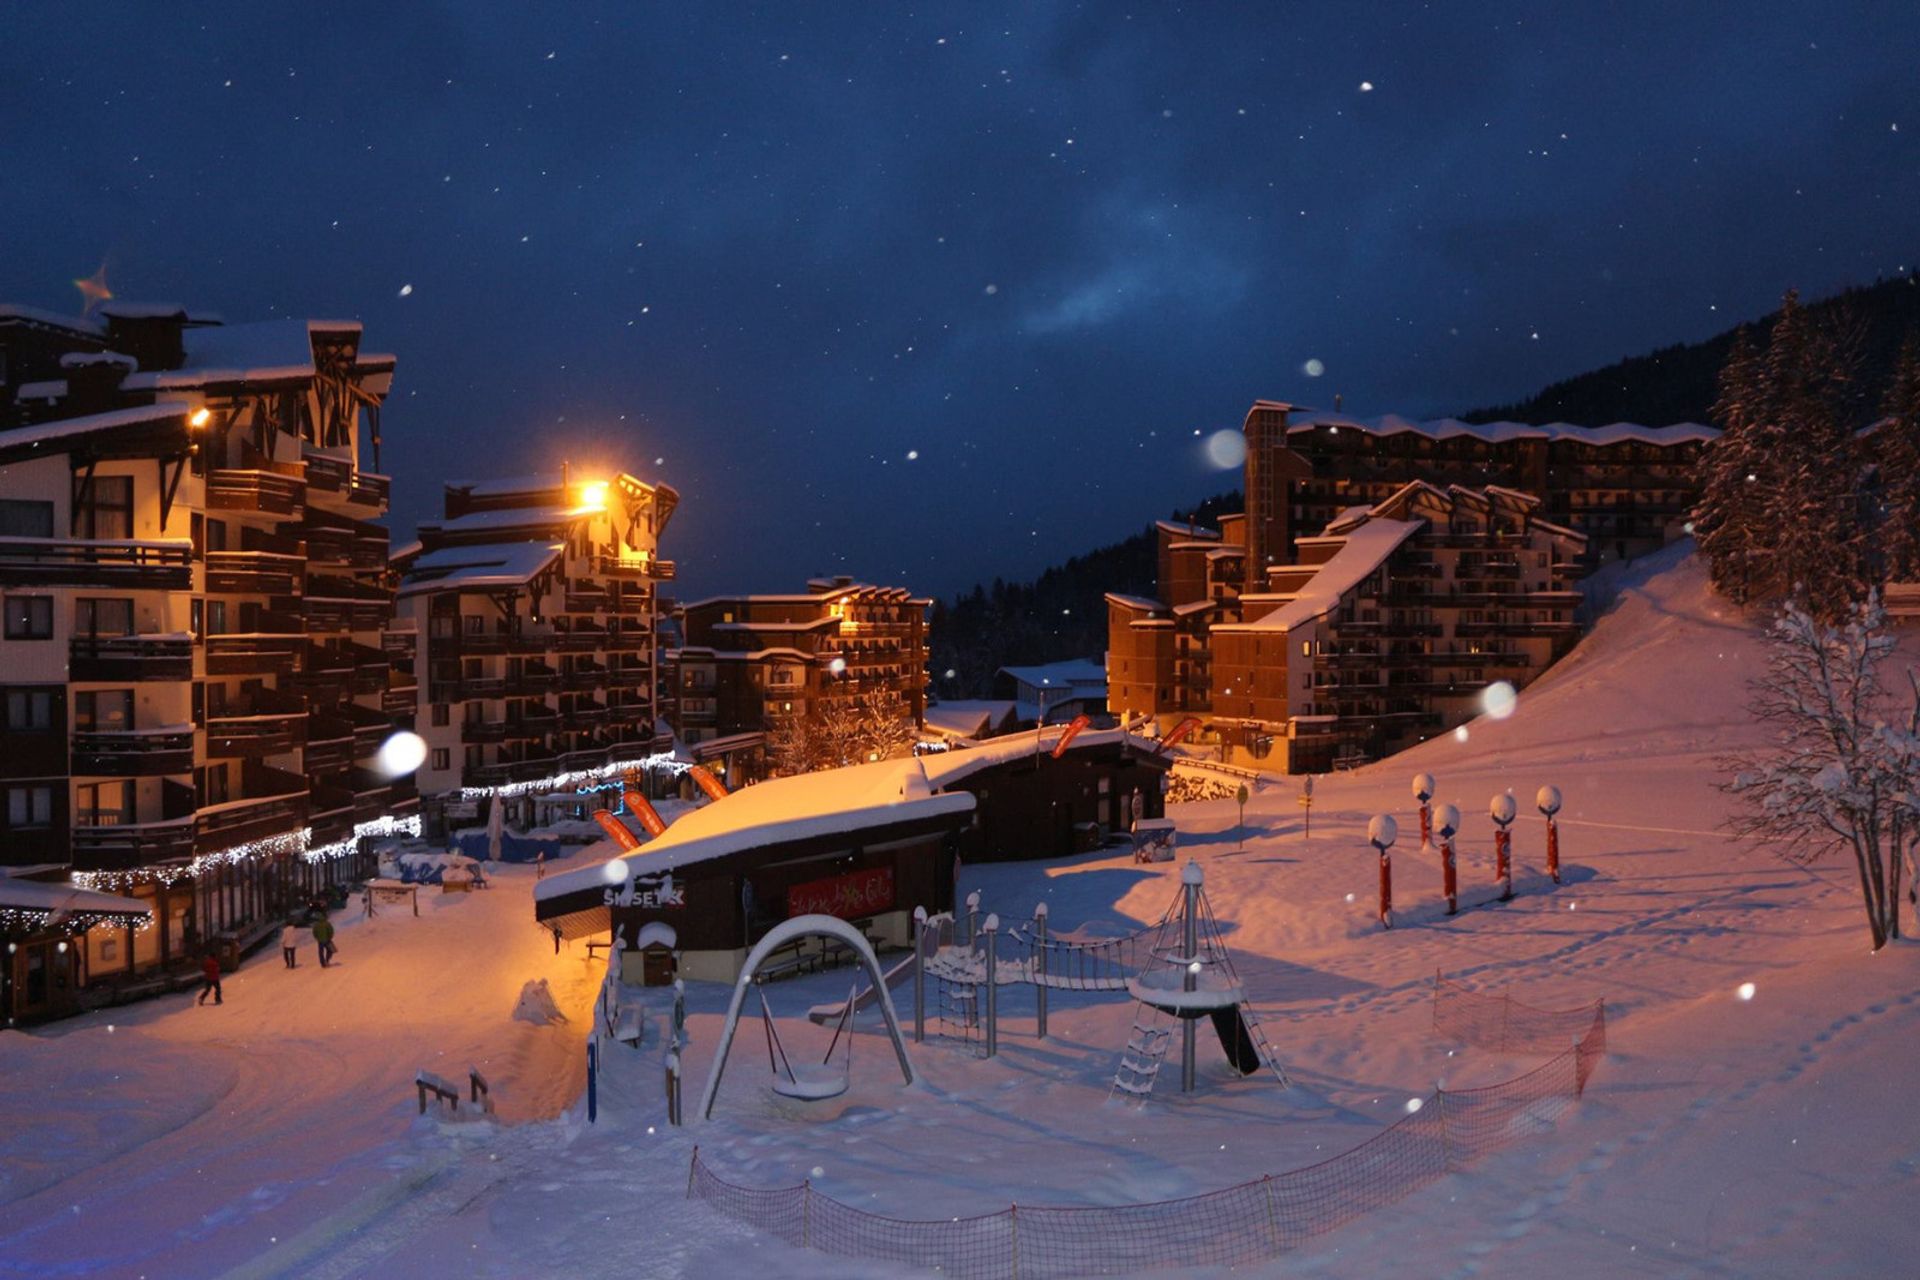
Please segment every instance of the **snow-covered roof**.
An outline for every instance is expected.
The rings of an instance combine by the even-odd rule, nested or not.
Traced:
[[[1210,540],[1218,540],[1221,536],[1219,531],[1195,524],[1185,524],[1167,520],[1159,520],[1154,523],[1157,530],[1189,539]]]
[[[908,758],[773,779],[743,789],[678,819],[663,833],[629,855],[544,879],[535,886],[536,900],[547,900],[618,883],[608,866],[621,863],[627,875],[657,873],[767,845],[856,832],[908,820],[967,812],[976,804],[971,794],[935,795],[914,758]],[[593,846],[593,850],[612,850],[611,840]]]
[[[1204,599],[1184,603],[1173,607],[1172,612],[1176,617],[1187,617],[1197,613],[1211,610],[1215,607],[1216,601]]]
[[[944,700],[925,709],[924,718],[927,728],[945,736],[974,738],[982,736],[987,730],[1005,721],[1014,713],[1016,703],[1009,700]]]
[[[1356,430],[1370,435],[1385,436],[1413,433],[1439,440],[1470,436],[1493,444],[1522,439],[1543,439],[1605,445],[1630,441],[1665,446],[1689,442],[1706,443],[1718,438],[1719,432],[1710,426],[1690,422],[1654,427],[1624,422],[1592,427],[1565,423],[1527,424],[1508,421],[1478,424],[1447,418],[1420,422],[1391,414],[1365,419],[1330,413],[1310,412],[1289,421],[1288,435],[1329,428]]]
[[[593,516],[603,509],[596,506],[516,508],[471,513],[456,518],[421,522],[419,528],[454,532],[526,528],[531,529],[546,528]]]
[[[98,306],[97,310],[100,315],[116,319],[186,319],[189,313],[184,305],[170,302],[142,302],[124,299],[109,299]]]
[[[247,323],[185,328],[181,335],[185,358],[180,369],[135,373],[122,385],[130,390],[198,387],[216,383],[287,381],[314,375],[312,339],[315,332],[359,332],[359,322],[297,319],[283,319]]]
[[[151,914],[151,904],[141,900],[79,888],[69,883],[38,881],[0,875],[0,908],[24,911],[111,914],[146,916]]]
[[[62,443],[97,432],[173,419],[183,420],[189,411],[189,405],[176,402],[139,406],[0,431],[0,448],[11,448],[23,445],[46,445]]]
[[[1114,592],[1109,592],[1105,594],[1105,599],[1110,602],[1132,610],[1158,611],[1165,607],[1159,602],[1149,598]]]
[[[1290,602],[1256,620],[1217,628],[1223,631],[1286,631],[1338,608],[1342,596],[1353,589],[1386,560],[1394,551],[1424,525],[1425,521],[1404,521],[1374,517],[1345,535],[1340,549],[1325,562]]]
[[[983,769],[1032,755],[1037,748],[1033,737],[1022,734],[936,755],[904,758],[773,779],[740,790],[675,820],[664,833],[632,852],[542,880],[534,886],[537,903],[587,892],[597,894],[633,875],[650,875],[758,848],[823,836],[845,835],[917,819],[965,813],[976,807],[973,794],[946,789]],[[1084,751],[1125,742],[1151,752],[1157,744],[1121,730],[1094,730],[1077,735],[1068,751]],[[1038,750],[1051,750],[1065,729],[1059,726],[1042,732]],[[588,855],[615,852],[615,843],[607,839],[589,848]]]
[[[24,305],[11,303],[0,303],[0,320],[17,320],[66,329],[74,332],[99,335],[104,332],[104,325],[94,317],[66,315]]]
[[[104,366],[124,369],[130,371],[137,368],[137,362],[133,357],[110,350],[68,352],[60,356],[58,363],[62,369],[71,369]]]
[[[1107,674],[1103,663],[1080,659],[1074,659],[1036,666],[1009,666],[1000,668],[1000,674],[1008,676],[1020,683],[1037,688],[1063,688],[1078,685],[1106,685]]]
[[[421,555],[414,561],[400,596],[443,589],[523,585],[547,568],[561,555],[563,547],[558,543],[521,542],[445,548]]]
[[[649,921],[642,925],[635,940],[635,949],[642,949],[657,945],[672,949],[678,946],[677,932],[673,926],[662,921]]]
[[[561,474],[556,471],[484,480],[468,480],[448,481],[447,489],[462,491],[474,496],[505,496],[561,488]]]

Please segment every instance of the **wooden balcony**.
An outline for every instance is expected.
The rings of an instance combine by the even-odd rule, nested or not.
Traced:
[[[306,641],[302,636],[284,634],[276,630],[237,634],[209,635],[205,641],[207,674],[212,675],[288,675],[295,671],[306,649]],[[277,626],[286,624],[280,615],[263,616],[258,625]]]
[[[349,503],[377,513],[386,509],[389,500],[390,480],[386,476],[364,472],[354,472],[346,497]]]
[[[632,666],[610,667],[605,673],[605,682],[608,688],[645,688],[651,684],[651,667],[643,666]]]
[[[209,511],[226,511],[288,517],[298,516],[304,510],[306,490],[304,468],[297,464],[266,463],[262,469],[237,469],[217,468],[209,471],[206,480],[206,504]]]
[[[190,773],[193,767],[193,732],[191,726],[173,726],[151,730],[105,731],[75,730],[71,750],[71,773],[76,776],[136,777]]]
[[[676,579],[677,568],[674,561],[651,558],[644,561],[623,560],[619,558],[601,555],[593,558],[593,572],[606,577],[628,579],[640,578],[665,581]]]
[[[506,737],[507,723],[503,720],[468,720],[461,723],[461,743],[496,743],[504,741]]]
[[[291,597],[299,595],[303,589],[306,562],[304,556],[263,551],[229,551],[206,553],[206,591],[210,594],[260,594]]]
[[[282,753],[305,744],[309,718],[305,700],[298,696],[272,689],[262,689],[241,700],[208,713],[206,719],[207,754],[210,758],[255,757]]]
[[[195,851],[196,819],[190,815],[153,822],[97,826],[75,825],[69,834],[74,868],[84,870],[117,870],[190,859]]]
[[[305,826],[308,808],[308,788],[304,777],[248,762],[247,796],[200,809],[195,818],[193,841],[195,852],[212,852],[268,837],[295,833]]]
[[[312,711],[308,714],[304,755],[305,767],[309,774],[325,773],[349,767],[355,755],[354,724],[346,718],[321,711]]]
[[[311,633],[333,633],[355,631],[379,631],[391,613],[391,600],[360,597],[316,596],[310,583],[309,593],[302,603],[302,614],[306,630]]]
[[[191,585],[191,544],[185,541],[146,541],[59,539],[0,537],[0,585],[13,586],[65,585],[145,589],[187,590]]]
[[[191,680],[193,664],[191,636],[179,635],[118,636],[76,636],[69,643],[69,678],[75,682],[98,682],[127,683]]]

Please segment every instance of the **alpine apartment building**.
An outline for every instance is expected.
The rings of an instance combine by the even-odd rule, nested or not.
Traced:
[[[394,357],[365,352],[358,322],[291,320],[229,325],[178,307],[109,304],[87,319],[0,307],[0,607],[0,685],[6,749],[0,751],[0,907],[8,881],[86,891],[85,912],[7,910],[4,1016],[26,1020],[166,985],[210,947],[231,956],[263,938],[296,902],[371,870],[366,835],[406,822],[417,806],[410,779],[380,776],[371,758],[413,708],[411,637],[388,632],[386,477],[377,474],[381,404],[393,379]]]
[[[1122,716],[1152,714],[1164,729],[1191,715],[1202,722],[1196,740],[1268,767],[1300,770],[1376,756],[1474,713],[1471,695],[1493,679],[1521,684],[1572,641],[1572,605],[1558,596],[1595,563],[1643,554],[1681,536],[1698,492],[1698,461],[1718,432],[1696,424],[1598,427],[1348,418],[1261,400],[1246,415],[1245,510],[1212,529],[1163,521],[1156,526],[1158,573],[1154,598],[1109,594],[1109,706]],[[1290,702],[1271,687],[1278,650],[1267,623],[1283,597],[1329,558],[1363,516],[1374,524],[1355,544],[1368,546],[1393,519],[1427,530],[1394,553],[1400,565],[1416,563],[1392,589],[1393,606],[1367,605],[1377,627],[1399,620],[1438,632],[1382,633],[1381,680],[1395,690],[1391,698],[1343,694],[1372,649],[1343,642],[1337,652],[1294,655]],[[1299,704],[1300,656],[1338,662],[1341,678]],[[1409,605],[1417,573],[1443,588],[1447,604]],[[1394,570],[1383,562],[1360,577],[1355,590]],[[1319,621],[1307,620],[1311,643],[1326,643]],[[1470,664],[1429,661],[1434,656],[1483,658]],[[1494,576],[1456,577],[1460,566]],[[1472,644],[1432,644],[1460,634]],[[1276,740],[1300,744],[1276,755]]]
[[[795,718],[820,722],[833,703],[862,698],[870,706],[887,708],[917,731],[925,726],[927,611],[932,602],[903,588],[860,584],[847,577],[810,580],[806,593],[721,596],[686,604],[680,611],[681,646],[668,653],[671,724],[678,739],[699,759],[720,762],[735,782],[759,776],[766,767],[764,752],[768,735]]]
[[[420,544],[397,555],[399,617],[418,634],[423,678],[418,728],[429,753],[417,776],[432,831],[440,831],[463,793],[533,795],[580,775],[636,766],[652,753],[671,750],[657,703],[659,583],[674,578],[675,564],[658,556],[660,539],[679,502],[675,489],[622,473],[601,477],[578,475],[565,466],[554,473],[514,480],[448,484],[443,519],[420,526]]]

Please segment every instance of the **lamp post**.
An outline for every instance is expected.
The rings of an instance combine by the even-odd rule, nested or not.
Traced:
[[[1448,916],[1457,914],[1457,879],[1453,837],[1460,827],[1460,815],[1457,807],[1450,804],[1441,804],[1434,813],[1434,825],[1440,840],[1441,863],[1443,874],[1443,893],[1446,899]]]
[[[1551,785],[1543,785],[1538,791],[1536,797],[1537,807],[1546,818],[1546,853],[1548,871],[1555,885],[1561,883],[1557,837],[1557,828],[1554,818],[1562,806],[1562,796],[1558,789]]]
[[[1509,794],[1502,793],[1492,796],[1489,807],[1489,814],[1496,826],[1495,846],[1496,852],[1496,877],[1504,883],[1500,901],[1509,901],[1513,898],[1512,873],[1509,826],[1514,820],[1517,812],[1515,799]]]
[[[1415,775],[1412,780],[1412,793],[1419,803],[1421,845],[1423,849],[1431,844],[1432,835],[1430,801],[1435,792],[1435,782],[1431,774],[1422,772]]]
[[[1379,916],[1382,926],[1388,929],[1392,928],[1391,909],[1391,867],[1389,850],[1397,837],[1397,823],[1390,815],[1380,814],[1371,819],[1368,828],[1368,839],[1379,854]]]

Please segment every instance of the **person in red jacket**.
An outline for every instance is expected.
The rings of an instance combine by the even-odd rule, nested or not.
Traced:
[[[223,1003],[220,978],[221,974],[220,964],[216,955],[210,951],[204,955],[202,964],[203,980],[203,987],[196,1003],[204,1006],[209,994],[213,996],[215,1005]]]

